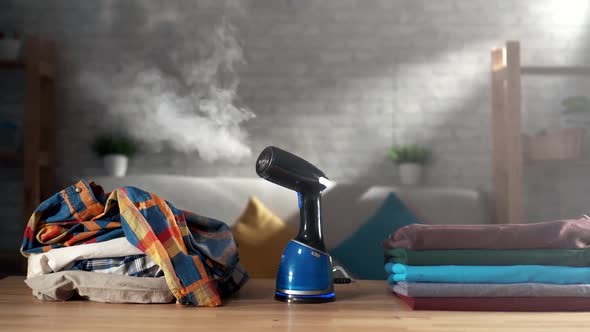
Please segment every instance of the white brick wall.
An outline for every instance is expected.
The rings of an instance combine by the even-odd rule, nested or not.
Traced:
[[[148,49],[156,36],[143,36],[139,30],[142,25],[171,14],[178,19],[162,25],[162,29],[186,31],[205,29],[227,14],[238,28],[248,64],[240,68],[240,98],[258,117],[245,124],[254,156],[237,164],[222,162],[207,164],[194,155],[186,156],[172,152],[140,156],[132,164],[131,173],[173,173],[203,176],[218,175],[254,176],[254,158],[263,147],[271,144],[281,146],[314,162],[333,179],[387,184],[396,183],[395,169],[385,155],[389,146],[398,142],[419,142],[433,146],[436,161],[428,169],[427,184],[466,187],[491,190],[489,50],[508,39],[522,40],[523,62],[567,64],[588,62],[590,14],[584,0],[559,1],[463,0],[267,0],[227,1],[202,0],[146,1],[5,0],[0,15],[0,26],[44,33],[58,42],[60,74],[59,167],[61,175],[89,175],[102,172],[98,161],[88,149],[89,141],[100,126],[101,110],[109,107],[109,100],[98,102],[81,91],[77,83],[77,73],[86,66],[123,67],[135,60],[126,56],[129,50]],[[577,83],[562,79],[556,83],[532,83],[531,92],[525,92],[525,106],[533,104],[541,113],[527,123],[527,130],[546,125],[560,101]],[[171,49],[161,48],[142,53],[156,60]],[[540,217],[535,203],[531,203],[530,214]],[[176,40],[170,40],[166,45],[173,49]]]

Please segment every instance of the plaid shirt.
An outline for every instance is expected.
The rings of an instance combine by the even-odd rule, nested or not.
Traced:
[[[76,270],[89,271],[101,273],[113,274],[140,277],[159,277],[163,276],[163,272],[157,264],[147,256],[142,254],[143,255],[133,255],[124,257],[108,258],[95,258],[76,261],[70,270]]]
[[[26,256],[32,253],[45,252],[53,248],[98,242],[123,236],[153,260],[163,270],[168,286],[180,304],[203,306],[221,306],[221,298],[235,293],[249,279],[239,262],[237,246],[229,227],[220,221],[177,209],[163,199],[155,195],[133,187],[124,187],[113,191],[107,199],[101,187],[94,184],[81,181],[48,198],[35,210],[26,227],[21,252]]]

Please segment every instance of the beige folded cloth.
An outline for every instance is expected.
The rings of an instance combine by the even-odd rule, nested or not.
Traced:
[[[144,253],[137,248],[125,238],[121,237],[107,241],[89,244],[82,244],[69,247],[57,248],[44,253],[36,254],[31,254],[28,259],[28,268],[27,277],[32,277],[56,272],[67,269],[71,266],[78,260],[97,258],[102,258],[121,257],[142,254]]]
[[[99,302],[120,303],[169,303],[175,300],[167,285],[164,277],[156,278],[148,278],[113,275],[84,271],[63,271],[54,273],[32,277],[24,281],[31,288],[34,296],[41,300],[65,301],[77,294],[86,299]]]

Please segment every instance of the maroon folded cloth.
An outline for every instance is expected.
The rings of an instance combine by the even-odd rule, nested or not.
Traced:
[[[414,224],[403,227],[392,234],[383,244],[384,248],[403,248],[417,250],[446,249],[573,249],[590,247],[590,218],[586,216],[579,219],[554,221],[528,224],[464,225],[436,225]]]
[[[590,298],[576,297],[509,297],[481,298],[465,297],[440,297],[436,298],[422,297],[407,297],[399,294],[395,294],[409,306],[412,310],[436,310],[459,311],[545,311],[586,311],[590,310]]]

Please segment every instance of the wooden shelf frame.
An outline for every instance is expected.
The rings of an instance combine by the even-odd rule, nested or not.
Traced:
[[[22,60],[0,60],[0,68],[5,69],[24,69],[25,67],[25,62]]]
[[[0,60],[0,70],[18,70],[23,71],[25,77],[24,92],[24,102],[22,132],[22,151],[0,151],[0,161],[3,167],[7,165],[22,167],[23,171],[23,183],[24,207],[22,225],[24,229],[29,217],[41,202],[55,192],[56,173],[55,168],[56,142],[56,100],[55,96],[56,66],[56,49],[54,43],[37,36],[25,36],[24,43],[24,58],[17,60]],[[18,252],[0,253],[0,265],[16,273],[24,273],[26,269],[26,261]]]
[[[533,75],[556,76],[590,76],[590,66],[565,66],[561,67],[555,66],[521,66],[521,75]]]
[[[523,75],[576,76],[590,76],[590,66],[549,66],[521,65],[520,46],[519,41],[507,41],[503,47],[492,49],[491,54],[492,139],[493,145],[493,172],[495,207],[495,223],[523,223],[523,167],[524,163],[522,133],[522,89],[521,80]]]
[[[41,60],[38,64],[39,75],[42,77],[47,78],[53,79],[55,75],[55,66],[54,64],[44,60]],[[19,60],[0,60],[0,69],[17,69],[26,70],[26,62]]]
[[[56,162],[55,158],[56,150],[55,142],[56,138],[56,109],[55,86],[56,72],[55,68],[56,58],[56,51],[54,43],[43,39],[37,36],[28,36],[25,40],[25,74],[26,78],[23,140],[24,186],[25,204],[24,211],[26,219],[42,201],[55,192],[56,175],[55,168]]]
[[[16,151],[0,151],[0,161],[17,161],[20,159],[22,159],[22,154]]]

